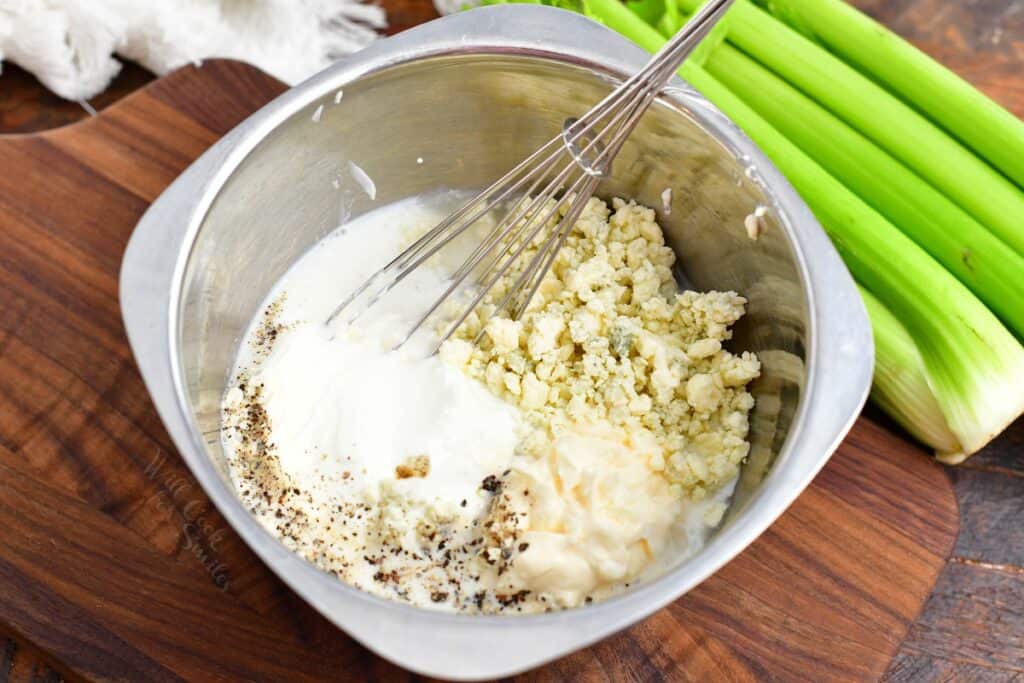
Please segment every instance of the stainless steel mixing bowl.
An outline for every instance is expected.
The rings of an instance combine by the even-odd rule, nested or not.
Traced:
[[[657,208],[669,241],[680,257],[682,279],[697,288],[735,289],[749,299],[749,312],[737,327],[732,347],[759,353],[765,373],[753,386],[752,451],[730,510],[722,525],[699,554],[662,576],[609,601],[573,610],[529,617],[450,615],[383,600],[352,588],[288,551],[250,516],[233,492],[218,439],[218,408],[241,336],[271,286],[307,249],[346,218],[395,200],[441,188],[477,189],[501,174],[558,131],[564,118],[584,112],[618,80],[642,66],[648,55],[624,39],[579,15],[538,6],[500,6],[461,13],[382,41],[283,94],[231,132],[187,170],[145,214],[127,248],[121,278],[121,303],[130,341],[155,404],[183,457],[227,520],[280,577],[332,621],[375,652],[418,673],[464,679],[495,677],[520,671],[585,646],[648,615],[697,585],[755,539],[797,496],[827,459],[862,407],[870,382],[873,357],[869,323],[850,277],[818,224],[793,190],[746,137],[695,91],[678,79],[643,118],[598,194],[631,197]],[[757,241],[748,236],[743,219],[763,206],[763,232]],[[376,183],[375,199],[352,176],[350,161],[365,171]],[[670,187],[673,198],[664,206],[662,193]]]

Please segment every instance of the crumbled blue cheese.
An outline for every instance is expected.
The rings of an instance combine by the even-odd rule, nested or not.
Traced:
[[[735,292],[679,292],[671,271],[676,255],[666,244],[653,210],[618,198],[610,204],[591,198],[526,311],[518,321],[490,315],[518,273],[510,271],[442,349],[442,357],[486,384],[493,392],[521,408],[535,426],[556,436],[573,424],[606,424],[651,434],[662,450],[650,462],[678,492],[696,501],[734,479],[747,452],[748,414],[755,402],[744,387],[761,372],[759,361],[752,353],[732,354],[721,346],[731,335],[729,327],[743,315],[745,300]],[[486,333],[478,346],[471,344],[483,328]],[[544,440],[534,440],[538,448],[544,447]]]

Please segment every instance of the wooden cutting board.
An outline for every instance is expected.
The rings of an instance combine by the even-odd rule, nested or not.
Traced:
[[[401,673],[336,630],[276,579],[227,526],[179,459],[148,398],[129,350],[118,309],[117,286],[121,254],[135,224],[150,203],[195,157],[284,87],[251,67],[215,60],[165,77],[85,122],[40,134],[0,137],[0,505],[0,629],[10,629],[39,648],[66,674],[99,680],[392,678]],[[883,674],[944,565],[958,531],[957,507],[948,478],[923,453],[863,417],[822,473],[784,516],[741,556],[684,598],[630,630],[527,676],[539,680],[585,677],[594,679],[875,680]]]

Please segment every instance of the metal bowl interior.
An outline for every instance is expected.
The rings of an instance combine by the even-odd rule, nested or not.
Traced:
[[[203,434],[217,432],[219,407],[242,334],[278,278],[315,243],[346,220],[388,202],[445,189],[475,190],[491,183],[560,130],[563,119],[586,110],[613,87],[606,75],[589,68],[538,56],[477,54],[433,57],[390,67],[345,86],[340,104],[329,91],[281,123],[254,148],[220,188],[202,222],[186,267],[180,316],[181,364],[192,409]],[[809,326],[807,284],[775,210],[765,212],[761,237],[752,240],[744,224],[747,216],[774,203],[748,164],[717,140],[679,103],[663,98],[646,114],[615,162],[614,173],[599,186],[599,196],[633,198],[656,209],[668,241],[678,254],[680,281],[699,290],[736,290],[749,300],[748,313],[736,327],[732,348],[757,352],[764,361],[763,375],[750,387],[756,398],[751,430],[752,454],[731,514],[739,513],[779,453],[801,402],[806,375]],[[362,168],[376,183],[376,198],[372,200],[350,172],[350,162]],[[224,464],[219,442],[208,443],[208,455],[223,473]],[[670,188],[672,203],[666,207],[661,194]]]
[[[564,119],[584,112],[645,59],[640,49],[578,15],[540,7],[493,7],[453,16],[383,42],[293,89],[240,126],[184,174],[144,217],[126,254],[122,275],[122,304],[131,342],[154,400],[182,455],[227,519],[277,573],[325,615],[373,650],[414,670],[433,675],[467,679],[507,675],[581,647],[652,612],[695,585],[750,543],[798,494],[824,462],[858,412],[870,382],[871,334],[852,282],[816,222],[785,181],[742,134],[682,81],[676,81],[645,115],[597,192],[601,197],[627,197],[656,208],[668,241],[679,255],[679,279],[688,287],[737,291],[748,299],[748,313],[735,328],[731,348],[758,353],[764,374],[750,387],[757,401],[751,418],[751,451],[727,517],[703,550],[664,576],[599,605],[531,618],[447,615],[390,602],[357,591],[297,558],[260,527],[235,498],[218,438],[220,402],[244,331],[275,282],[298,258],[340,223],[386,203],[441,189],[480,189],[558,132]],[[350,162],[359,165],[377,184],[374,200],[350,174]],[[743,221],[762,206],[762,235],[752,240]],[[665,189],[672,189],[670,206],[662,202]]]

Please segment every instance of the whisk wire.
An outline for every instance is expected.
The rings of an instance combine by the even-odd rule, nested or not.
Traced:
[[[422,236],[363,283],[338,305],[327,319],[326,324],[330,325],[338,316],[372,285],[385,281],[381,289],[364,302],[356,311],[345,320],[346,325],[354,323],[361,314],[389,292],[413,270],[471,226],[515,192],[530,176],[525,176],[517,182],[507,186],[497,197],[487,202],[446,236],[424,256],[419,255],[455,223],[490,196],[492,192],[505,186],[511,178],[528,168],[529,164],[549,148],[558,146],[558,140],[551,140],[533,153],[505,176],[494,183],[474,199],[463,205]],[[562,152],[557,148],[547,159],[556,159]],[[389,280],[387,276],[398,270],[397,274]]]
[[[494,314],[496,315],[504,311],[514,295],[518,297],[515,307],[508,310],[511,319],[518,320],[528,307],[553,263],[573,226],[585,207],[585,202],[573,202],[558,224],[555,230],[510,289],[498,306]],[[578,192],[588,195],[592,194],[598,183],[597,176],[584,177],[584,187]]]
[[[534,195],[535,188],[550,174],[551,164],[546,165],[524,198],[530,202],[520,201],[517,213],[509,212],[476,248],[451,277],[449,285],[412,326],[399,345],[403,345],[443,304],[463,283],[470,273],[478,267],[485,256],[497,246],[499,255],[477,278],[478,282],[486,281],[478,290],[465,315],[458,318],[455,323],[439,340],[437,346],[447,340],[533,241],[539,233],[552,219],[564,202],[578,195],[580,179],[538,220],[536,216],[548,199],[579,166],[570,162],[550,181],[540,194]],[[533,267],[540,263],[543,255],[539,252],[509,290],[511,294],[520,288]],[[566,235],[583,208],[584,201],[564,231]],[[443,244],[430,250],[413,268],[441,248]],[[583,150],[583,154],[600,143],[595,138]],[[603,146],[596,160],[600,161],[609,152]],[[507,295],[494,313],[503,310],[509,299]],[[630,110],[622,110],[613,118],[614,122],[627,114]],[[522,310],[539,285],[539,279],[523,306],[516,309]],[[553,163],[557,158],[557,153],[546,160]],[[550,248],[551,239],[543,244],[545,249]],[[592,187],[586,191],[588,198],[593,191]],[[546,273],[550,263],[541,270]],[[529,231],[527,238],[520,237]],[[566,221],[559,222],[559,229]],[[557,249],[551,255],[552,261]],[[511,255],[502,260],[511,251]]]
[[[507,314],[516,320],[525,312],[601,179],[609,174],[612,162],[648,108],[695,46],[708,34],[734,0],[709,0],[673,38],[641,69],[619,85],[582,116],[565,120],[560,134],[545,143],[499,179],[432,228],[364,282],[334,309],[326,322],[329,326],[347,309],[346,324],[350,324],[428,260],[492,212],[509,205],[503,217],[493,226],[454,272],[440,295],[418,319],[398,345],[404,345],[473,275],[474,293],[439,339],[434,350],[454,334],[534,243],[536,248],[489,315]],[[477,342],[483,337],[486,321],[481,321]],[[545,227],[551,230],[543,239],[538,239]]]
[[[440,338],[437,343],[435,350],[454,333],[476,308],[497,283],[530,245],[540,232],[551,220],[568,195],[565,195],[543,213],[538,220],[536,213],[529,216],[528,220],[524,222],[524,227],[520,234],[524,231],[526,226],[536,225],[531,231],[517,242],[513,252],[501,262],[501,266],[491,270],[490,275],[484,284],[479,287],[471,303]],[[421,321],[410,332],[406,340],[414,334]],[[509,291],[515,292],[515,284]]]

